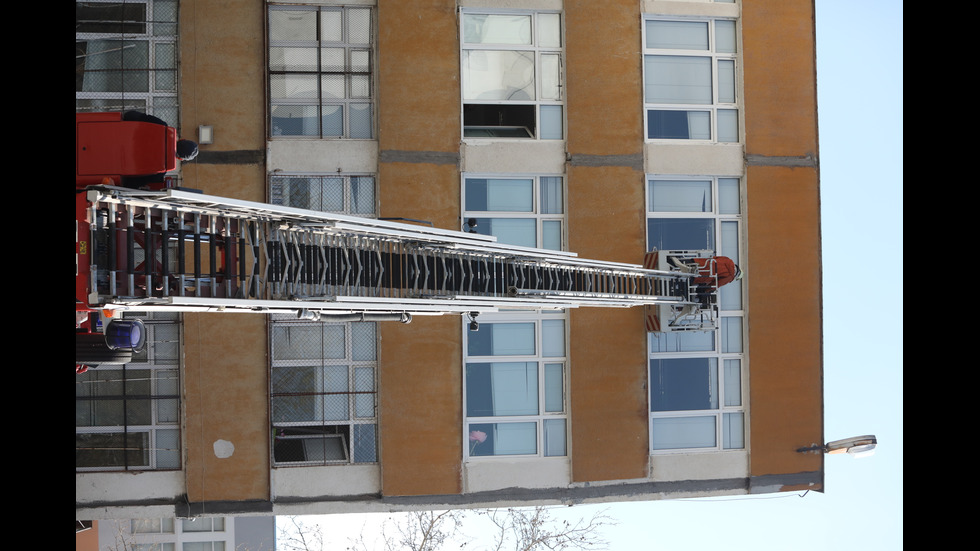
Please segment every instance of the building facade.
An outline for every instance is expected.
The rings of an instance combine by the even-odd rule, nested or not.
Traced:
[[[823,458],[795,449],[823,441],[820,228],[813,0],[512,0],[325,0],[223,3],[212,0],[77,1],[76,109],[137,108],[163,116],[189,138],[208,125],[215,136],[195,161],[181,166],[182,185],[215,195],[360,215],[425,220],[440,228],[465,229],[468,219],[506,243],[574,251],[582,257],[638,264],[649,249],[709,249],[737,260],[746,277],[722,289],[720,329],[701,333],[647,333],[643,308],[499,313],[481,316],[477,332],[458,316],[417,316],[412,323],[316,322],[261,315],[188,314],[151,319],[152,338],[141,362],[76,377],[76,516],[137,518],[232,514],[288,514],[649,499],[823,489]]]

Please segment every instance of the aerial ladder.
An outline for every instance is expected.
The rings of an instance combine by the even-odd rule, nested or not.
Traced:
[[[127,360],[124,352],[140,349],[143,330],[138,322],[120,322],[120,312],[131,311],[288,313],[303,319],[411,321],[413,315],[465,314],[475,328],[477,315],[502,309],[565,309],[583,307],[645,307],[648,331],[714,330],[718,316],[717,293],[698,283],[696,269],[681,269],[713,254],[709,251],[652,251],[641,265],[583,259],[574,253],[501,244],[492,236],[381,219],[372,219],[212,196],[165,185],[146,190],[119,186],[119,177],[104,177],[101,184],[91,185],[100,175],[87,176],[76,170],[76,363],[116,363]],[[94,155],[101,141],[85,139],[78,131],[76,160]],[[161,140],[169,146],[174,136]]]

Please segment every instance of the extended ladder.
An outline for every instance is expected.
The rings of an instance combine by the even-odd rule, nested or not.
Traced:
[[[222,198],[177,190],[154,192],[104,186],[87,188],[76,200],[80,237],[88,241],[77,268],[85,282],[85,300],[90,307],[150,310],[351,313],[479,313],[505,308],[569,308],[583,306],[628,306],[662,304],[681,308],[698,305],[692,295],[691,274],[644,268],[638,265],[580,259],[573,253],[503,245],[490,236]]]

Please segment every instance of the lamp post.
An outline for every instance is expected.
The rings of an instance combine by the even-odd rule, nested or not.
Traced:
[[[799,448],[795,451],[802,453],[818,453],[837,454],[846,453],[855,457],[866,457],[873,455],[877,442],[875,435],[864,435],[840,440],[832,441],[822,445],[815,445]]]

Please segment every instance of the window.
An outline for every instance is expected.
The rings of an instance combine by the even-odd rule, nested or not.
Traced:
[[[375,188],[375,177],[366,175],[295,175],[276,173],[270,177],[270,202],[274,204],[320,211],[343,213],[361,216],[372,216],[376,213]]]
[[[133,314],[143,320],[147,331],[147,344],[141,353],[135,354],[131,363],[116,366],[106,364],[76,376],[76,471],[135,470],[171,470],[180,468],[179,399],[179,361],[180,325],[178,314],[161,313],[137,315]]]
[[[645,19],[644,24],[644,92],[646,135],[648,139],[693,140],[720,142],[739,142],[737,100],[736,55],[737,51],[736,22],[732,20],[675,20]]]
[[[373,26],[371,9],[363,7],[339,7],[269,6],[269,92],[271,104],[271,132],[273,137],[299,137],[369,139],[374,136],[373,107]]]
[[[84,2],[76,1],[76,112],[137,110],[157,116],[172,126],[178,126],[177,77],[177,24],[178,0],[132,0],[122,3],[117,0],[93,0]]]
[[[464,138],[521,138],[562,139],[564,135],[563,94],[562,24],[560,13],[481,13],[463,12],[461,61]]]
[[[466,456],[470,458],[488,456],[566,456],[566,437],[565,376],[566,354],[565,315],[561,313],[543,313],[533,314],[513,313],[481,316],[478,331],[465,331],[464,402],[466,417]]]
[[[507,177],[467,175],[464,179],[464,230],[469,230],[469,220],[474,218],[477,224],[474,230],[478,233],[496,236],[500,242],[514,245],[559,250],[563,250],[564,202],[563,178],[559,176]]]
[[[293,465],[318,465],[377,462],[376,382],[377,362],[376,324],[370,322],[338,323],[299,321],[283,315],[274,317],[271,326],[272,360],[272,387],[273,461],[276,466]]]
[[[719,289],[720,318],[718,330],[705,332],[666,332],[649,334],[650,423],[652,451],[701,449],[744,449],[744,409],[742,400],[743,356],[743,322],[741,281],[735,281]],[[740,223],[740,182],[738,178],[653,176],[648,178],[647,199],[648,223],[648,248],[663,250],[705,250],[729,257],[739,263]]]

